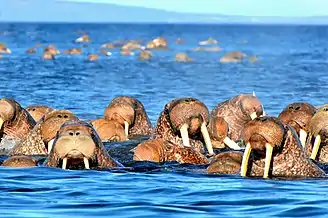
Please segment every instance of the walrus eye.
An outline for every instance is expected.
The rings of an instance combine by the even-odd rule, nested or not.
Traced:
[[[57,115],[58,118],[62,118],[62,115],[58,114],[60,115]]]
[[[300,108],[300,106],[298,106],[294,109],[297,110],[301,109]]]
[[[33,108],[32,111],[35,111],[37,109]]]
[[[73,132],[69,132],[69,135],[73,136],[75,134]]]
[[[68,115],[64,115],[64,118],[68,118]]]
[[[75,136],[76,134],[76,136],[80,135],[80,132],[76,132]]]
[[[328,111],[328,108],[323,108],[323,111]]]

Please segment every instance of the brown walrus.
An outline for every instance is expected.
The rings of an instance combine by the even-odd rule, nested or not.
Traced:
[[[57,46],[51,45],[47,46],[44,50],[44,54],[48,54],[54,56],[60,54],[60,51],[55,47]]]
[[[310,160],[305,153],[295,130],[289,126],[285,126],[278,118],[272,117],[260,117],[248,123],[244,128],[243,137],[247,145],[243,156],[241,168],[241,176],[257,176],[255,177],[263,176],[263,178],[274,177],[320,177],[326,174]],[[250,157],[251,151],[253,154],[251,158]]]
[[[13,156],[11,157],[10,157],[6,160],[3,162],[2,166],[6,167],[10,167],[21,168],[33,167],[37,166],[37,160],[31,157],[25,156]]]
[[[205,45],[214,44],[218,44],[218,41],[215,39],[210,37],[206,40],[202,41],[199,42],[199,45]]]
[[[62,53],[67,54],[74,55],[78,55],[82,54],[82,49],[80,48],[73,48],[71,49],[66,50]]]
[[[180,62],[191,62],[194,61],[190,58],[189,57],[186,53],[177,53],[175,57],[175,61]]]
[[[0,100],[0,138],[2,138],[6,136],[15,140],[15,141],[19,141],[25,138],[33,128],[34,127],[36,123],[35,121],[29,113],[23,108],[22,108],[20,104],[14,100],[4,98]]]
[[[32,105],[27,107],[26,108],[26,109],[36,122],[40,120],[44,115],[52,111],[54,111],[54,109],[47,106],[41,105]]]
[[[139,59],[142,60],[148,60],[152,57],[152,53],[150,51],[144,50],[146,51],[141,51],[139,55]]]
[[[228,152],[223,152],[216,155],[211,162],[211,163],[207,168],[207,172],[211,174],[237,174],[240,172],[243,154],[242,152],[234,151],[230,151]]]
[[[309,132],[308,137],[306,143],[305,150],[309,157],[312,159],[324,164],[328,164],[328,111],[328,107],[322,107],[311,119],[309,125]]]
[[[239,51],[233,51],[228,53],[220,59],[220,62],[223,63],[233,63],[240,62],[242,61],[245,56],[246,58],[246,54],[243,53]]]
[[[77,42],[91,42],[91,38],[88,36],[90,35],[84,34],[83,35],[75,40]]]
[[[98,169],[107,168],[122,167],[124,166],[110,157],[102,143],[98,135],[91,125],[83,121],[77,120],[72,120],[63,124],[56,135],[53,146],[51,150],[47,159],[44,164],[45,166],[54,167],[65,169]]]
[[[99,59],[98,55],[94,54],[89,54],[87,58],[88,61],[98,61]]]
[[[47,60],[51,60],[55,59],[55,55],[50,52],[47,51],[43,53],[42,58],[42,59]]]
[[[219,104],[213,109],[211,113],[211,117],[220,117],[224,119],[228,124],[230,138],[234,141],[238,140],[240,137],[245,124],[255,118],[263,115],[263,107],[259,99],[254,95],[242,94],[234,97],[223,102]]]
[[[123,126],[118,122],[113,120],[97,119],[89,122],[91,124],[98,134],[98,135],[103,142],[115,142],[124,141],[128,140],[127,136],[125,135],[125,131]]]
[[[151,49],[160,49],[167,48],[168,44],[167,40],[164,38],[162,37],[158,37],[156,38],[151,41],[147,43],[146,48]]]
[[[151,140],[148,140],[139,144],[136,148],[133,149],[134,155],[132,160],[139,161],[149,161],[158,163],[172,161],[176,161],[181,164],[208,164],[209,160],[203,155],[192,148],[174,144],[172,142],[161,139],[155,139]]]
[[[127,137],[144,136],[150,136],[152,132],[152,126],[147,114],[142,103],[138,100],[132,97],[126,96],[119,96],[114,98],[104,111],[104,118],[107,120],[114,120],[120,123],[124,127],[125,131]]]
[[[51,149],[53,142],[54,137],[55,139],[56,133],[60,127],[63,123],[70,120],[74,120],[78,119],[73,113],[67,110],[54,110],[41,118],[35,126],[30,132],[28,136],[23,139],[20,143],[15,146],[9,154],[9,156],[20,155],[47,155]]]
[[[287,124],[294,128],[298,134],[302,145],[304,148],[306,141],[307,135],[309,128],[309,124],[311,119],[315,113],[316,111],[315,107],[309,104],[310,103],[301,102],[297,102],[295,103],[290,104],[279,114],[278,118],[285,124]]]
[[[1,43],[0,44],[0,53],[4,53],[11,54],[11,50],[5,45],[7,44]]]
[[[204,148],[203,143],[204,141],[209,155],[213,155],[214,154],[209,134],[207,129],[207,125],[209,121],[209,113],[208,109],[205,104],[197,99],[193,98],[178,98],[166,104],[163,111],[161,113],[152,137],[154,139],[162,139],[166,141],[169,141],[176,145],[183,145],[187,147],[192,147],[198,151],[204,154]]]

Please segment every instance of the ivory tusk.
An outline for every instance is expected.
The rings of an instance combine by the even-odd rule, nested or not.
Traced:
[[[210,138],[205,122],[201,125],[201,132],[203,136],[207,150],[209,154],[209,155],[213,155],[214,154],[213,149],[213,148]]]
[[[315,160],[320,147],[321,141],[321,136],[319,135],[317,135],[315,139],[315,140],[312,150],[311,156],[310,158],[314,160]]]
[[[89,165],[89,161],[85,156],[83,159],[85,167],[85,169],[90,169]]]
[[[299,137],[301,142],[301,144],[304,148],[305,147],[307,135],[306,131],[302,129],[300,129],[299,135],[301,136]]]
[[[240,146],[235,142],[228,137],[227,137],[222,141],[230,148],[236,150],[241,150]]]
[[[63,160],[62,165],[62,169],[66,169],[67,163],[67,158],[66,156]]]
[[[269,173],[271,164],[273,149],[273,146],[268,143],[265,144],[266,150],[266,152],[265,165],[263,178],[267,178],[269,177]]]
[[[246,177],[248,168],[248,163],[250,154],[252,150],[250,143],[249,142],[246,146],[246,148],[244,152],[242,161],[241,170],[241,175],[242,177]]]
[[[250,114],[251,119],[254,120],[256,117],[257,119],[257,115],[256,112],[254,112]]]
[[[184,146],[189,147],[190,147],[190,145],[188,133],[188,125],[186,122],[185,125],[184,123],[180,129],[180,132]]]
[[[124,121],[124,124],[125,134],[127,138],[129,134],[129,123],[126,121]]]

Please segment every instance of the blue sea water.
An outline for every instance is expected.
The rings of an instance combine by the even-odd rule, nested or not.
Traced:
[[[12,55],[5,55],[0,61],[0,89],[1,97],[14,98],[25,107],[34,104],[43,104],[59,109],[69,109],[85,120],[100,118],[111,99],[119,95],[130,95],[139,99],[144,105],[154,126],[159,114],[167,102],[178,97],[192,96],[204,102],[210,110],[218,103],[241,93],[250,93],[255,92],[262,102],[267,113],[276,116],[287,104],[297,101],[306,101],[314,105],[327,104],[328,34],[328,26],[252,26],[192,25],[72,24],[9,24],[1,23],[0,28],[0,42],[5,42],[12,51]],[[71,171],[42,167],[27,169],[13,169],[0,167],[0,217],[99,217],[103,216],[120,217],[300,217],[327,217],[328,208],[327,179],[289,180],[244,179],[239,176],[220,176],[206,175],[203,170],[179,166],[165,165],[161,168],[120,171]],[[98,62],[86,62],[87,54],[98,52],[101,44],[120,39],[140,39],[146,41],[158,36],[163,36],[169,40],[170,51],[155,51],[151,61],[145,62],[138,60],[137,56],[121,56],[118,50],[113,50],[113,56],[101,56]],[[54,44],[61,50],[82,46],[73,42],[80,36],[77,31],[83,31],[90,34],[92,41],[84,51],[82,56],[59,55],[55,61],[45,61],[40,58],[43,49],[38,48],[38,54],[25,54],[26,50],[39,42],[43,45]],[[218,61],[227,51],[239,50],[249,55],[259,56],[259,62],[253,63],[223,64]],[[221,52],[213,53],[191,52],[198,42],[212,36],[220,41]],[[191,63],[178,63],[173,60],[176,52],[186,52],[195,60]],[[183,45],[173,44],[177,38],[182,38],[187,42]]]

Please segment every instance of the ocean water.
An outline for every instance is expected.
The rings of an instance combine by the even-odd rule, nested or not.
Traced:
[[[297,101],[306,101],[314,105],[327,104],[328,26],[251,26],[191,25],[73,24],[9,24],[1,23],[0,28],[0,42],[5,42],[12,51],[12,55],[5,55],[0,61],[0,72],[1,78],[0,89],[1,97],[14,98],[25,107],[34,104],[43,104],[59,109],[69,109],[85,120],[100,118],[111,99],[119,95],[129,95],[138,98],[144,105],[154,126],[159,114],[167,102],[179,97],[191,96],[203,101],[211,111],[218,103],[241,93],[250,93],[255,92],[262,102],[267,113],[276,116],[287,104]],[[160,167],[156,166],[123,171],[71,171],[42,167],[27,169],[13,169],[0,167],[0,217],[99,217],[103,216],[120,217],[278,217],[327,217],[328,208],[327,179],[284,180],[245,179],[238,176],[221,176],[205,175],[203,167],[181,166],[168,164]],[[120,39],[138,39],[146,41],[158,36],[163,36],[169,40],[169,51],[155,51],[151,61],[140,61],[137,56],[122,57],[117,50],[112,50],[113,56],[101,56],[98,62],[86,62],[87,54],[98,52],[101,44]],[[39,42],[43,45],[54,44],[61,50],[83,46],[74,42],[80,35],[79,31],[88,32],[93,41],[83,50],[84,54],[80,56],[59,55],[56,60],[46,61],[40,58],[43,49],[38,48],[38,54],[25,54],[26,50]],[[259,62],[253,63],[223,64],[218,61],[227,51],[239,50],[249,55],[259,56]],[[214,53],[192,52],[198,42],[209,37],[215,37],[223,51]],[[176,52],[186,52],[195,61],[191,63],[178,63],[173,60]],[[184,39],[186,44],[177,46],[174,42],[178,38]]]

